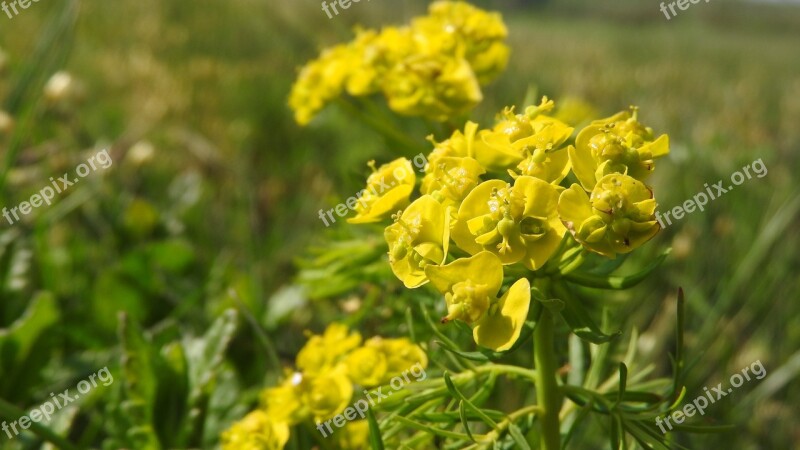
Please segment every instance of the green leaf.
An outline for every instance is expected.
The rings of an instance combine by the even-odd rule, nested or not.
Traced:
[[[465,430],[471,441],[476,442],[476,441],[471,432],[469,424],[469,420],[466,414],[466,407],[465,403],[462,399],[459,403],[459,415],[462,425]]]
[[[465,397],[455,385],[450,377],[449,373],[446,370],[443,375],[447,388],[454,397],[460,400],[473,411],[489,426],[495,430],[497,427],[497,423],[483,413],[482,409],[476,406]]]
[[[508,427],[509,433],[512,438],[516,444],[518,449],[525,450],[531,450],[531,449],[519,427],[515,423],[510,423]]]
[[[556,294],[564,301],[565,307],[560,313],[569,327],[576,335],[585,340],[595,344],[600,344],[608,342],[622,334],[620,330],[613,334],[603,333],[586,311],[586,307],[577,300],[563,283],[554,283],[553,286]]]
[[[373,412],[370,408],[367,411],[367,417],[369,428],[369,438],[370,446],[372,450],[384,450],[384,446],[382,438],[380,429]]]
[[[604,276],[583,272],[573,271],[563,277],[573,283],[584,286],[593,288],[623,290],[634,286],[643,280],[660,266],[669,254],[672,248],[668,248],[641,271],[631,275],[625,276]]]
[[[126,398],[122,405],[122,409],[130,425],[125,435],[126,443],[132,447],[149,449],[160,448],[160,443],[153,425],[153,415],[157,386],[157,380],[154,367],[159,357],[150,344],[145,338],[139,326],[124,313],[120,313],[119,332],[123,352],[122,357],[123,387]]]
[[[236,331],[238,322],[238,315],[235,309],[227,309],[212,325],[205,335],[199,339],[189,339],[184,342],[184,346],[188,361],[190,386],[189,407],[192,412],[194,420],[187,432],[189,436],[202,436],[203,424],[208,407],[208,403],[218,376],[225,352]],[[196,443],[190,442],[190,446]]]
[[[619,362],[619,388],[615,408],[622,402],[625,396],[627,384],[627,377],[628,373],[627,366],[623,362]]]
[[[0,329],[0,396],[10,400],[16,400],[20,397],[26,401],[25,395],[36,379],[42,368],[49,361],[49,353],[46,341],[50,335],[46,332],[58,323],[60,316],[54,296],[46,291],[36,295],[31,301],[23,315],[19,318],[7,329]]]

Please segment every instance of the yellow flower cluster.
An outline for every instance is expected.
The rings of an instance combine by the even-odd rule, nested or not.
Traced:
[[[481,85],[488,83],[503,71],[507,63],[509,50],[504,42],[507,36],[507,30],[499,14],[485,11],[461,1],[436,1],[430,5],[428,15],[412,19],[410,25],[399,27],[389,27],[379,30],[358,30],[353,41],[324,50],[318,58],[308,63],[302,68],[290,94],[289,103],[299,124],[305,125],[327,104],[345,92],[352,96],[364,96],[381,93],[385,96],[391,109],[400,114],[426,117],[433,120],[442,121],[469,110],[482,100]]]
[[[542,102],[517,115],[512,107],[503,110],[493,128],[483,129],[471,121],[442,142],[435,142],[419,187],[421,196],[412,202],[408,179],[402,190],[372,200],[375,221],[386,216],[388,205],[403,209],[384,230],[392,272],[410,289],[429,283],[445,297],[447,314],[441,321],[461,320],[473,326],[473,337],[479,345],[498,351],[509,349],[517,339],[528,313],[531,293],[528,278],[518,278],[503,294],[504,267],[517,264],[535,272],[556,256],[566,235],[570,236],[588,250],[611,258],[639,247],[660,230],[654,216],[656,204],[651,189],[642,182],[654,170],[654,159],[669,153],[667,135],[656,138],[652,130],[639,122],[636,108],[587,125],[570,145],[573,128],[549,115],[555,104],[544,96]],[[375,170],[383,174],[411,164],[402,158]],[[559,185],[572,171],[578,182],[566,188]]]
[[[261,394],[261,403],[260,407],[235,424],[222,435],[223,450],[271,450],[282,449],[288,440],[291,426],[309,420],[319,423],[341,413],[351,402],[356,385],[366,388],[387,384],[389,380],[416,365],[424,369],[428,363],[427,357],[423,350],[406,338],[390,339],[375,337],[363,342],[359,333],[350,331],[345,325],[333,323],[320,335],[312,335],[296,357],[296,372],[289,372],[281,384],[264,390]],[[358,449],[367,448],[367,428],[365,420],[350,422],[342,432],[335,435],[337,448],[346,449]]]

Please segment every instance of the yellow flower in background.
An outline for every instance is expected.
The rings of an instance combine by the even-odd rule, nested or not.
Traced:
[[[439,54],[430,55],[413,54],[391,69],[385,76],[383,83],[383,92],[391,109],[399,114],[425,117],[437,121],[444,121],[464,113],[478,104],[483,99],[478,81],[468,62],[462,58]]]
[[[287,377],[280,385],[268,388],[263,390],[260,395],[261,405],[263,409],[272,419],[292,425],[296,424],[304,419],[304,413],[300,399],[300,393],[299,386],[303,378],[302,373],[296,372]]]
[[[349,421],[342,430],[337,430],[334,436],[339,449],[344,450],[363,450],[369,448],[369,426],[367,420],[355,420],[353,421]]]
[[[654,236],[660,229],[654,215],[656,204],[650,189],[641,182],[629,176],[621,174],[610,174],[602,178],[596,185],[589,196],[579,185],[575,184],[561,194],[558,204],[558,211],[565,224],[576,240],[589,250],[614,259],[617,253],[627,253],[640,246]]]
[[[320,110],[341,94],[352,70],[356,63],[356,56],[349,45],[340,45],[324,50],[318,58],[308,63],[301,69],[297,79],[292,87],[289,98],[289,105],[294,112],[296,122],[301,125],[307,125]]]
[[[655,138],[652,129],[638,122],[638,109],[632,108],[632,112],[624,111],[606,119],[593,122],[578,134],[575,147],[568,150],[574,173],[585,190],[591,191],[598,180],[611,173],[618,173],[628,175],[642,182],[654,169],[654,159],[667,155],[669,151],[669,139],[665,134]]]
[[[296,359],[296,366],[307,375],[313,375],[326,372],[334,368],[342,359],[345,355],[359,346],[362,338],[358,332],[352,332],[344,325],[337,323],[333,323],[328,326],[323,335],[312,335],[306,344],[299,352]]]
[[[509,56],[509,49],[505,42],[508,32],[499,14],[487,12],[463,2],[438,1],[431,5],[428,15],[414,19],[410,26],[385,28],[381,30],[357,29],[356,36],[351,42],[324,50],[320,56],[302,68],[290,94],[289,103],[299,124],[306,125],[327,104],[345,91],[352,96],[365,96],[380,92],[384,94],[391,109],[400,114],[421,116],[438,121],[444,121],[466,112],[482,100],[480,85],[488,83],[505,69]]]
[[[551,183],[559,183],[569,172],[569,158],[566,152],[560,149],[574,130],[562,122],[543,114],[553,109],[554,102],[544,97],[540,105],[528,107],[524,114],[514,114],[513,107],[505,109],[501,115],[502,119],[491,129],[479,131],[475,146],[475,158],[490,170],[500,172],[516,167],[523,175],[530,175]]]
[[[356,350],[349,354],[345,364],[348,371],[348,375],[352,381],[362,386],[369,387],[380,385],[387,373],[387,360],[385,355],[379,349],[372,346],[367,341],[367,345]]]
[[[453,320],[460,320],[473,325],[473,337],[479,345],[498,351],[508,350],[518,339],[528,313],[530,302],[530,286],[527,279],[519,279],[500,299],[496,298],[503,283],[503,267],[499,258],[491,252],[481,252],[471,257],[459,259],[450,264],[441,266],[427,266],[426,272],[433,286],[445,296],[448,314],[442,319],[443,323]]]
[[[436,1],[429,6],[429,14],[413,20],[411,26],[414,32],[414,37],[421,47],[430,51],[452,54],[462,54],[472,67],[481,84],[486,84],[502,72],[508,63],[509,49],[504,42],[508,35],[508,31],[499,13],[487,12],[465,2],[455,1]]]
[[[376,349],[384,355],[387,362],[386,373],[380,384],[387,384],[391,378],[411,369],[414,365],[423,369],[428,366],[428,359],[424,350],[407,338],[398,338],[388,339],[380,337],[373,337],[365,343],[365,346]]]
[[[470,192],[460,206],[452,232],[452,238],[460,248],[473,255],[483,251],[488,251],[498,256],[503,265],[521,262],[529,269],[536,270],[543,266],[556,250],[566,230],[558,216],[557,207],[560,188],[538,179],[527,176],[519,176],[512,186],[501,180],[490,180],[482,183]]]
[[[416,200],[397,217],[396,221],[385,229],[384,235],[389,247],[389,263],[394,274],[409,288],[415,288],[427,282],[424,270],[427,265],[443,263],[447,254],[449,241],[449,229],[450,215],[442,204],[429,195],[425,195]]]
[[[277,422],[264,412],[260,410],[255,410],[233,425],[222,434],[222,450],[282,450],[289,439],[289,426],[283,422]]]
[[[302,404],[308,411],[311,417],[317,422],[326,420],[342,412],[350,403],[353,392],[353,385],[347,374],[347,369],[341,364],[334,369],[318,375],[308,377],[304,376],[300,386]]]
[[[359,224],[377,222],[385,219],[398,210],[408,205],[409,199],[415,185],[416,177],[410,161],[404,158],[399,158],[376,169],[374,161],[368,163],[374,172],[368,177],[366,188],[359,193],[360,197],[356,205],[357,216],[347,219],[348,223]]]
[[[356,65],[352,71],[346,85],[347,92],[354,96],[361,96],[373,94],[380,91],[382,82],[386,72],[406,57],[414,52],[416,47],[412,39],[412,33],[410,27],[385,27],[380,32],[373,30],[357,29],[357,35],[351,45],[356,56],[354,61]]]

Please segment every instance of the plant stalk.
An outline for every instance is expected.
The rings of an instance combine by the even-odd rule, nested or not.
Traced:
[[[537,401],[541,411],[539,415],[541,426],[540,450],[560,450],[560,423],[559,414],[562,403],[562,394],[557,381],[557,363],[554,346],[554,319],[552,313],[544,307],[539,321],[534,331],[534,359],[535,365]]]

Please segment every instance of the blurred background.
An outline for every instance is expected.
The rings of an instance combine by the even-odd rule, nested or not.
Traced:
[[[400,24],[425,11],[427,1],[376,0],[355,4],[330,20],[316,0],[84,1],[38,2],[11,19],[0,14],[0,200],[12,208],[102,149],[108,149],[114,165],[95,173],[13,225],[0,223],[0,400],[27,410],[108,365],[118,381],[60,412],[51,427],[81,446],[114,448],[155,439],[165,448],[215,448],[219,433],[253,406],[259,388],[275,381],[305,341],[304,329],[319,330],[333,319],[357,324],[364,334],[403,335],[402,317],[394,321],[391,301],[376,303],[374,317],[362,322],[358,312],[364,301],[360,293],[322,292],[297,284],[297,268],[324,237],[345,233],[340,222],[328,229],[317,216],[361,189],[370,158],[385,162],[403,152],[332,105],[305,129],[295,124],[286,103],[297,69],[325,47],[351,39],[353,26]],[[617,304],[627,329],[639,329],[641,359],[654,364],[656,376],[668,373],[678,285],[687,292],[687,398],[693,398],[759,359],[769,374],[763,381],[749,382],[707,410],[705,422],[738,424],[736,433],[676,437],[687,448],[790,449],[800,443],[800,339],[798,289],[800,210],[800,8],[787,2],[700,2],[667,21],[656,0],[474,1],[479,6],[502,12],[510,33],[511,59],[507,71],[483,92],[485,99],[471,117],[486,126],[504,105],[520,105],[530,91],[603,117],[637,104],[642,122],[671,137],[672,150],[651,180],[663,212],[761,158],[769,174],[752,179],[664,230],[622,269],[673,247],[663,269],[633,290],[621,294],[595,293],[598,302]],[[193,368],[185,384],[176,365],[146,369],[158,355],[169,362],[176,352],[185,352]],[[10,442],[0,433],[0,448],[39,448],[41,441],[28,432]],[[191,410],[194,423],[183,436],[172,432]],[[591,434],[606,424],[587,424],[586,448],[595,448]],[[398,286],[372,286],[386,299]],[[426,131],[408,134],[423,145]]]

